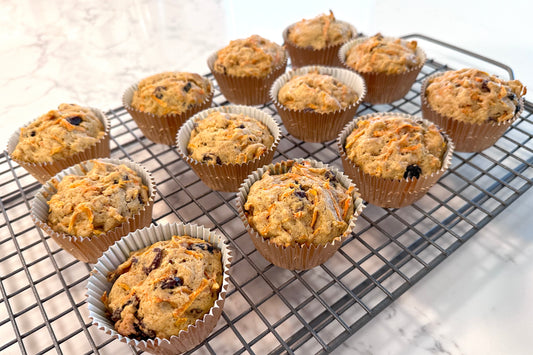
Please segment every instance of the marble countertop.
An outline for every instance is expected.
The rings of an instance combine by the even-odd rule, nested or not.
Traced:
[[[256,33],[281,44],[281,31],[289,24],[332,9],[338,18],[354,24],[360,32],[371,34],[380,31],[387,35],[400,36],[412,33],[421,33],[471,50],[509,65],[517,78],[531,88],[533,81],[533,36],[530,18],[533,6],[524,1],[509,3],[485,1],[483,7],[456,0],[437,4],[420,1],[369,0],[354,2],[331,1],[326,5],[319,1],[291,2],[274,1],[257,3],[243,0],[167,1],[91,1],[77,2],[25,0],[19,1],[2,1],[0,40],[0,116],[0,143],[5,145],[9,136],[20,126],[63,102],[74,102],[106,110],[120,106],[122,93],[128,85],[147,75],[166,70],[179,70],[209,73],[205,60],[209,54],[229,41]],[[531,354],[533,326],[533,262],[533,223],[529,212],[533,210],[533,191],[528,191],[457,251],[344,343],[334,352],[342,354]]]

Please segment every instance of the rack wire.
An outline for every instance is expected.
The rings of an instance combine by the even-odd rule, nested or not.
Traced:
[[[230,278],[231,283],[221,319],[212,334],[192,352],[200,354],[250,353],[254,354],[309,353],[324,353],[332,351],[434,268],[531,187],[533,175],[532,104],[527,102],[523,114],[494,146],[480,153],[455,153],[450,169],[422,199],[410,206],[399,209],[384,209],[369,204],[358,221],[356,228],[337,253],[325,264],[308,271],[289,271],[272,266],[256,251],[237,215],[233,194],[213,191],[203,184],[173,147],[153,143],[145,138],[123,107],[106,112],[111,119],[112,157],[133,159],[152,171],[157,187],[152,222],[192,222],[220,232],[228,238],[235,255]],[[5,151],[0,157],[0,294],[0,352],[19,354],[71,353],[82,354],[137,354],[137,350],[108,336],[91,324],[85,300],[85,287],[91,266],[74,259],[34,226],[29,213],[30,201],[40,186],[24,169],[12,162]],[[311,157],[342,169],[335,141],[323,143],[305,143],[291,136],[282,128],[283,134],[274,161],[302,157]],[[429,75],[449,67],[429,59],[406,98],[389,105],[361,105],[358,115],[387,110],[420,115],[420,83]],[[216,88],[214,102],[216,106],[229,104]],[[260,108],[280,120],[272,104],[266,104]]]

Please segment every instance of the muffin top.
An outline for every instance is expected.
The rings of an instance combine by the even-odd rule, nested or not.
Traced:
[[[158,116],[169,114],[181,114],[193,106],[203,103],[209,96],[211,92],[211,86],[208,80],[197,74],[185,72],[165,72],[150,76],[141,80],[138,84],[138,88],[134,93],[132,100],[131,106],[139,111],[151,113]]]
[[[245,39],[239,39],[231,41],[229,45],[223,48],[217,52],[217,58],[214,64],[214,70],[221,73],[240,77],[245,76],[264,77],[270,74],[272,71],[283,63],[285,59],[285,51],[281,46],[257,35],[253,35]]]
[[[495,122],[503,122],[514,117],[520,110],[520,98],[527,93],[526,87],[518,80],[505,81],[487,73],[476,69],[461,69],[454,71],[448,71],[432,80],[427,86],[425,93],[427,101],[431,108],[441,114],[462,121],[472,123]]]
[[[55,186],[57,191],[48,202],[50,210],[47,223],[55,232],[82,237],[97,236],[118,226],[139,212],[147,202],[149,197],[147,188],[135,171],[122,164],[116,165],[95,160],[91,169],[84,175],[68,175],[62,178]]]
[[[44,163],[66,158],[84,150],[98,142],[105,134],[105,128],[102,122],[91,109],[79,106],[75,104],[60,104],[57,110],[52,110],[38,118],[25,127],[20,128],[19,141],[11,155],[12,159],[33,163]]]
[[[212,111],[204,118],[196,118],[187,147],[187,149],[190,157],[200,162],[211,164],[242,164],[259,157],[269,149],[274,142],[274,138],[267,126],[257,119],[242,114],[224,113],[217,111]]]
[[[245,213],[249,223],[262,237],[282,246],[306,244],[322,245],[330,242],[341,235],[348,228],[348,223],[354,212],[354,202],[352,196],[354,187],[345,188],[337,179],[333,172],[325,168],[313,168],[310,163],[305,161],[301,163],[295,162],[285,174],[274,174],[268,171],[257,181],[251,187],[244,208]]]
[[[352,30],[351,26],[345,23],[337,21],[334,16],[332,11],[330,11],[329,15],[323,14],[309,20],[303,19],[290,27],[288,33],[288,38],[291,42],[300,47],[310,47],[314,49],[322,49],[326,47],[343,43],[356,35]]]
[[[377,116],[359,120],[354,129],[345,140],[345,151],[349,159],[366,173],[379,177],[391,179],[417,178],[436,172],[441,168],[447,144],[437,127],[433,124],[427,126],[421,121],[417,122],[406,117],[393,115],[389,116]]]
[[[395,39],[385,38],[379,33],[351,47],[346,53],[346,64],[357,71],[362,72],[376,72],[390,74],[395,74],[402,73],[420,66],[422,61],[421,57],[416,55],[417,41],[403,41],[400,39]]]
[[[108,279],[113,285],[108,296],[105,292],[102,298],[111,319],[114,323],[116,331],[124,336],[141,340],[158,337],[163,338],[170,338],[202,318],[214,305],[222,285],[222,263],[221,252],[205,240],[188,236],[173,236],[171,240],[158,242],[146,248],[131,253],[129,258],[114,271],[108,275]]]
[[[288,108],[295,110],[302,110],[315,111],[321,113],[326,113],[341,110],[354,103],[359,99],[355,90],[330,75],[314,72],[310,72],[302,75],[296,75],[281,87],[278,93],[278,101]]]

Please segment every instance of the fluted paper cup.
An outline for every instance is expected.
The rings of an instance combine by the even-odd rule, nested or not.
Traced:
[[[308,142],[325,142],[335,139],[344,126],[354,117],[360,104],[364,99],[366,95],[366,86],[362,77],[356,73],[347,69],[319,66],[306,66],[281,75],[274,83],[270,91],[271,99],[275,106],[282,120],[285,127],[290,134],[299,139]],[[330,75],[355,91],[358,97],[357,101],[342,109],[327,113],[323,113],[306,110],[296,110],[286,107],[278,101],[278,94],[281,88],[293,77],[303,75],[317,70],[320,74]]]
[[[174,145],[176,135],[179,129],[184,122],[193,115],[211,106],[214,94],[214,89],[212,83],[208,79],[210,92],[203,102],[193,105],[182,113],[180,114],[175,113],[163,115],[156,115],[152,113],[138,110],[131,106],[134,94],[138,87],[137,83],[130,86],[124,93],[122,99],[123,105],[128,112],[132,117],[143,134],[146,137],[153,142],[168,145]]]
[[[361,37],[352,40],[343,45],[339,50],[338,55],[343,67],[356,72],[364,78],[367,88],[367,94],[364,101],[373,104],[381,104],[393,102],[402,98],[407,94],[414,83],[426,60],[426,54],[421,48],[417,46],[415,54],[421,59],[420,65],[404,72],[395,74],[390,74],[379,72],[366,72],[358,71],[346,64],[346,58],[348,50],[370,38],[368,37]],[[394,40],[397,38],[389,37],[383,37],[386,39]],[[401,42],[407,42],[402,39]]]
[[[310,65],[316,65],[342,67],[342,63],[338,59],[338,50],[347,42],[344,42],[332,45],[319,49],[315,49],[311,47],[301,47],[289,40],[288,36],[291,28],[295,24],[293,24],[284,29],[282,34],[285,46],[291,59],[291,64],[293,68],[297,68]],[[351,29],[353,38],[357,36],[357,31],[354,26],[346,22],[337,20],[336,22],[343,23]]]
[[[192,117],[182,126],[177,135],[177,145],[178,151],[182,158],[186,161],[205,184],[214,190],[233,192],[237,191],[243,180],[254,170],[264,165],[272,162],[276,148],[281,137],[280,128],[274,119],[266,113],[253,107],[230,105],[210,109],[203,111]],[[273,144],[259,157],[250,161],[240,164],[209,164],[195,160],[189,156],[187,146],[190,139],[191,133],[194,129],[194,124],[195,120],[205,118],[213,111],[235,114],[243,114],[258,120],[267,126],[274,139]]]
[[[229,284],[229,271],[232,255],[225,238],[218,234],[210,231],[205,227],[192,224],[173,223],[175,224],[162,224],[141,229],[131,233],[114,244],[99,258],[90,275],[87,285],[87,300],[89,316],[96,327],[120,341],[136,347],[141,350],[156,354],[176,354],[188,351],[204,341],[215,327],[221,314]],[[185,235],[202,239],[210,243],[220,250],[222,255],[223,281],[218,297],[213,306],[205,315],[185,330],[181,330],[178,335],[174,335],[169,338],[155,338],[147,340],[139,340],[123,336],[116,331],[113,323],[107,315],[105,306],[102,300],[102,295],[111,290],[112,283],[107,280],[107,275],[111,272],[115,271],[120,264],[127,260],[131,252],[147,247],[157,242],[171,239],[175,235]]]
[[[265,172],[270,171],[271,173],[280,174],[287,172],[294,162],[302,162],[304,159],[295,159],[273,164],[267,165],[254,171],[242,184],[236,196],[236,204],[239,215],[256,248],[263,257],[273,264],[279,267],[291,270],[306,270],[322,264],[331,258],[350,234],[355,226],[357,218],[365,207],[355,185],[352,194],[354,206],[354,212],[349,221],[347,229],[339,236],[335,238],[330,242],[323,245],[305,244],[284,246],[271,242],[260,235],[249,223],[244,208],[251,186],[257,181],[261,179]],[[353,185],[352,181],[345,175],[336,169],[321,162],[309,159],[305,159],[315,168],[326,168],[333,172],[337,180],[341,183],[343,187],[348,188]]]
[[[105,158],[110,156],[110,125],[109,120],[105,114],[98,109],[90,107],[91,111],[99,118],[103,125],[105,134],[94,144],[79,152],[67,157],[50,162],[38,163],[27,162],[10,158],[26,170],[36,179],[43,184],[59,172],[68,167],[89,159]],[[7,151],[10,157],[19,142],[20,132],[20,128],[8,139]]]
[[[285,57],[281,64],[276,67],[267,75],[263,77],[247,76],[236,76],[219,72],[214,69],[214,65],[217,58],[217,52],[210,55],[207,61],[208,67],[218,83],[220,91],[229,102],[240,105],[260,105],[268,103],[269,99],[269,91],[271,86],[275,79],[285,72],[288,59],[286,52],[284,51]]]
[[[96,161],[118,165],[123,164],[136,172],[141,177],[143,184],[148,187],[148,193],[149,197],[141,210],[118,226],[105,233],[90,237],[74,236],[54,231],[47,223],[49,211],[48,202],[57,191],[56,186],[66,175],[85,175],[93,166],[95,160],[89,160],[63,170],[45,183],[37,193],[32,201],[31,210],[31,216],[33,221],[43,232],[47,234],[63,249],[69,253],[78,260],[89,263],[95,263],[107,248],[122,237],[133,231],[150,225],[152,218],[152,212],[155,195],[155,183],[150,173],[141,165],[131,161],[123,159],[99,159]]]
[[[343,129],[338,138],[337,145],[341,158],[345,174],[349,176],[360,189],[361,196],[366,201],[377,206],[388,208],[399,208],[410,205],[424,196],[427,192],[439,179],[450,166],[454,148],[454,143],[442,130],[441,133],[447,143],[447,147],[443,157],[441,168],[437,171],[431,174],[422,176],[418,178],[400,179],[399,180],[379,177],[366,173],[353,162],[348,156],[345,150],[346,139],[355,128],[358,121],[378,116],[382,117],[393,116],[399,116],[408,118],[421,123],[426,126],[431,125],[431,122],[414,116],[393,112],[375,113],[358,117],[351,122]]]
[[[431,81],[446,72],[440,72],[432,75],[423,82],[421,89],[421,104],[422,114],[424,118],[434,123],[446,131],[455,144],[455,150],[461,152],[480,152],[492,146],[506,131],[521,114],[524,108],[524,98],[521,97],[519,103],[520,108],[511,119],[501,122],[494,122],[472,123],[458,120],[453,117],[445,115],[433,110],[427,99],[426,92],[427,87]]]

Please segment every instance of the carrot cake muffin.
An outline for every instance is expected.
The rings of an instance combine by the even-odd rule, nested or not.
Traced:
[[[211,92],[211,87],[209,81],[205,78],[195,73],[181,72],[165,72],[150,76],[140,81],[137,89],[134,93],[131,106],[136,109],[143,112],[148,112],[158,116],[169,114],[181,114],[193,106],[201,104],[207,99]]]
[[[249,224],[264,238],[275,244],[283,246],[306,244],[307,245],[323,245],[329,243],[341,235],[348,227],[348,223],[354,212],[354,203],[352,198],[353,184],[347,189],[340,184],[334,173],[325,168],[313,168],[309,162],[304,161],[301,163],[295,162],[285,174],[273,174],[269,171],[265,172],[261,179],[255,182],[251,187],[244,205],[244,212]]]
[[[245,39],[239,39],[231,41],[230,44],[217,52],[217,58],[214,64],[214,71],[225,74],[241,77],[245,76],[264,77],[268,75],[276,68],[283,64],[285,57],[285,52],[281,46],[257,35],[253,35]]]
[[[300,47],[311,47],[314,49],[321,49],[326,47],[343,43],[355,36],[351,27],[346,23],[340,22],[335,19],[332,11],[330,11],[329,15],[323,14],[311,19],[304,19],[291,26],[288,31],[288,38],[291,42]]]
[[[274,141],[274,137],[270,132],[267,126],[258,120],[243,114],[231,113],[226,113],[214,111],[205,117],[196,119],[194,125],[187,148],[190,157],[197,161],[209,164],[242,164],[259,157],[270,148]]]
[[[395,74],[404,72],[420,66],[422,58],[416,55],[417,41],[403,41],[398,38],[396,39],[386,38],[379,33],[355,45],[346,52],[346,65],[360,72],[377,72],[391,74]]]
[[[109,293],[104,293],[102,299],[110,318],[114,322],[116,331],[124,336],[141,340],[160,338],[170,338],[202,318],[213,307],[222,286],[222,261],[221,252],[203,239],[174,235],[171,240],[160,241],[150,246],[131,253],[129,258],[108,275],[108,281],[114,283]]]
[[[11,155],[11,158],[26,162],[37,163],[43,163],[50,162],[68,157],[84,150],[100,141],[105,134],[105,128],[103,123],[94,113],[91,109],[79,106],[75,104],[60,104],[57,110],[52,110],[37,119],[21,129],[18,143]]]
[[[374,176],[397,180],[413,178],[428,175],[441,169],[447,145],[437,126],[433,124],[428,126],[405,117],[391,115],[393,116],[377,116],[359,120],[354,129],[346,139],[345,146],[346,156],[366,173]]]
[[[333,77],[333,76],[316,72],[310,72],[305,74],[295,76],[281,87],[278,93],[278,101],[288,108],[295,110],[305,110],[326,113],[344,109],[358,100],[358,96],[354,90]]]
[[[526,94],[526,89],[519,80],[505,81],[487,73],[476,69],[461,69],[454,71],[449,71],[435,78],[427,85],[425,94],[429,105],[435,111],[441,114],[464,122],[475,123],[491,122],[496,123],[506,121],[514,117],[520,109],[520,98]]]
[[[63,177],[56,187],[57,192],[48,201],[49,207],[48,224],[55,232],[76,236],[86,237],[95,236],[107,232],[123,223],[129,218],[137,214],[149,199],[147,186],[143,184],[141,179],[136,172],[124,165],[117,165],[101,162],[95,160],[92,169],[82,176],[70,175]]]

